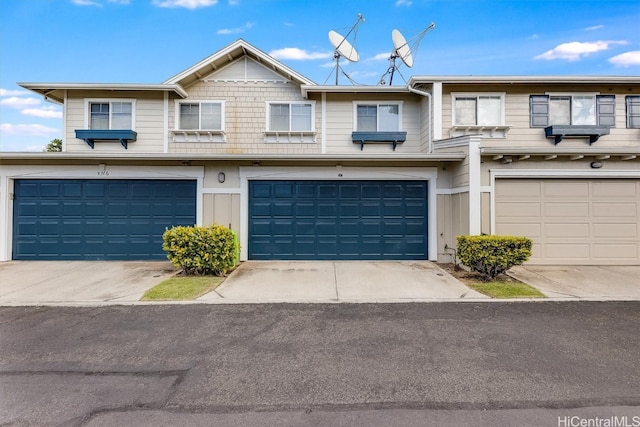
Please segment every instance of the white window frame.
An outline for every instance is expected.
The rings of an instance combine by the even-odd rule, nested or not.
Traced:
[[[505,126],[505,115],[506,107],[505,109],[506,92],[451,92],[451,113],[452,127],[480,127]],[[500,97],[500,123],[486,124],[481,125],[477,124],[477,110],[476,113],[476,124],[472,125],[465,125],[457,124],[456,109],[456,98],[474,98],[478,99],[480,97]],[[476,107],[477,109],[477,102]]]
[[[378,108],[382,105],[398,105],[398,129],[397,129],[390,132],[403,132],[403,101],[395,100],[390,100],[388,101],[353,101],[353,131],[359,131],[358,126],[358,106],[375,106]],[[379,118],[378,110],[377,109],[376,118],[376,131],[380,133],[379,126],[380,121]]]
[[[285,134],[289,133],[293,134],[304,133],[315,133],[315,101],[265,101],[265,109],[266,113],[265,116],[266,120],[265,127],[267,133],[280,133]],[[300,130],[291,130],[291,118],[292,108],[289,109],[289,130],[277,130],[271,129],[271,106],[280,104],[297,105],[310,105],[311,109],[310,116],[310,129]]]
[[[638,100],[640,103],[640,95],[626,95],[625,98],[625,106],[626,124],[626,128],[629,129],[639,129],[640,127],[640,126],[632,126],[631,123],[631,113],[629,110],[629,100],[630,98],[634,98]]]
[[[201,131],[220,132],[225,132],[225,115],[226,109],[225,100],[175,100],[175,107],[174,128],[176,131],[187,132],[197,132]],[[221,125],[220,129],[210,129],[202,128],[202,104],[221,104]],[[194,129],[184,129],[181,127],[180,108],[182,104],[198,104],[199,106],[198,128]]]
[[[84,119],[84,129],[90,129],[91,123],[91,104],[102,103],[100,104],[109,103],[109,126],[108,130],[113,130],[112,123],[112,114],[113,112],[112,103],[131,103],[131,126],[130,130],[135,130],[136,118],[136,99],[120,98],[85,98],[84,101],[85,118]]]
[[[588,97],[593,98],[594,111],[593,114],[594,124],[596,124],[598,119],[597,106],[597,101],[596,97],[601,94],[598,92],[547,92],[544,94],[549,96],[549,125],[555,125],[551,121],[551,114],[550,114],[552,98],[555,97],[570,97],[570,118],[569,116],[570,122],[567,126],[574,126],[573,107],[574,97]]]

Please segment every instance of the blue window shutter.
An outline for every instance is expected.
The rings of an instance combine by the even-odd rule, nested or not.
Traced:
[[[549,125],[549,97],[546,95],[530,95],[530,115],[531,127],[545,127]]]
[[[596,97],[597,124],[602,126],[615,127],[615,95],[600,95]]]

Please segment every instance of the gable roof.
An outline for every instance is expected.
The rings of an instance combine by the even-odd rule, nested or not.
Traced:
[[[207,76],[241,57],[246,56],[271,69],[291,80],[301,85],[316,85],[313,81],[298,73],[242,39],[239,39],[229,45],[187,69],[165,81],[163,84],[178,84],[183,87],[188,87],[202,78]]]

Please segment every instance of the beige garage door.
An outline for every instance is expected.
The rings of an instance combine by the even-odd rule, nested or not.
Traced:
[[[583,179],[497,179],[495,198],[496,222],[496,235],[522,235],[532,238],[534,242],[533,255],[529,263],[542,264],[573,264],[640,265],[640,180],[608,179],[591,180]]]

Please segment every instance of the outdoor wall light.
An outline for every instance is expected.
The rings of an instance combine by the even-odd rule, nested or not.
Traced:
[[[595,161],[590,163],[590,167],[594,169],[598,169],[603,167],[603,162],[597,161]]]
[[[224,172],[220,172],[219,171],[218,178],[219,183],[224,183],[226,179],[226,176]]]

